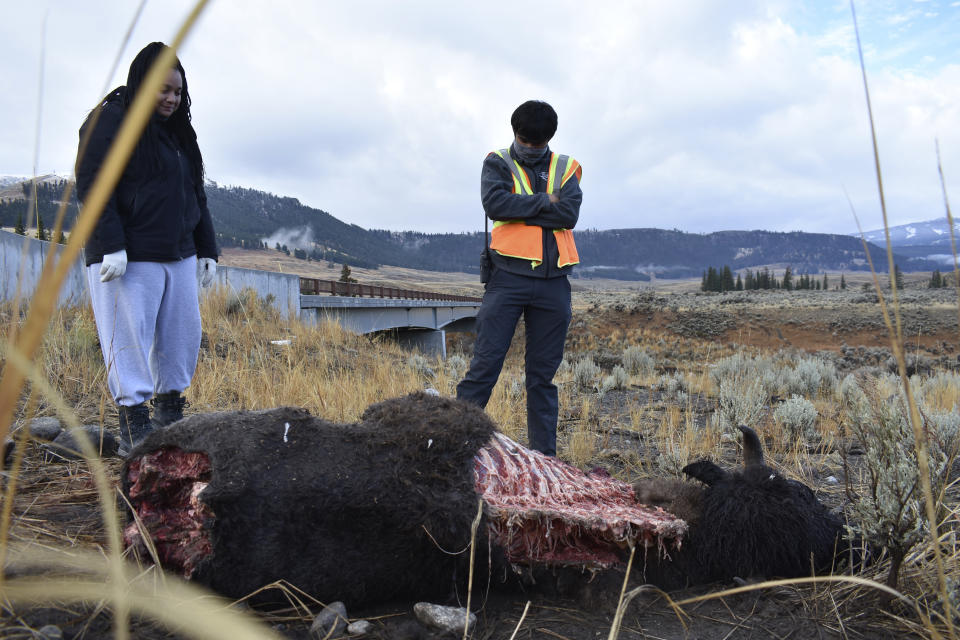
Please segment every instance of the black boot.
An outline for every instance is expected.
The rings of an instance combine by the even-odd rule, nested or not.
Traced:
[[[183,418],[183,410],[187,403],[185,399],[181,396],[179,391],[171,391],[164,393],[158,394],[150,401],[154,409],[152,423],[154,428],[164,427]]]
[[[132,449],[138,445],[153,429],[149,414],[149,407],[144,403],[132,406],[119,405],[118,410],[120,437],[118,452],[121,456],[126,457]]]

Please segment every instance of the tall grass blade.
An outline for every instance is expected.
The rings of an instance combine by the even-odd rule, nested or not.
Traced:
[[[105,95],[120,63],[122,55],[130,40],[135,26],[138,22],[147,0],[141,0],[127,29],[99,95]],[[51,234],[51,240],[55,242],[59,238],[63,228],[63,223],[75,185],[75,180],[67,180],[60,201]],[[79,144],[78,157],[83,157],[90,138],[94,131],[100,114],[99,110],[95,110],[91,117],[91,122]],[[53,252],[49,252],[44,267],[52,258]]]
[[[10,345],[0,384],[0,441],[6,437],[22,387],[31,369],[30,362],[38,349],[55,307],[60,288],[80,249],[90,235],[105,204],[115,187],[132,151],[155,107],[157,93],[180,47],[208,1],[198,0],[174,38],[169,48],[163,51],[151,68],[129,110],[91,190],[89,197],[66,247],[58,253],[58,261],[49,253],[40,280],[42,284],[33,297],[23,330],[14,344]],[[110,578],[106,586],[114,605],[114,635],[120,640],[128,638],[128,584],[123,575],[123,562],[120,555],[119,520],[111,501],[106,476],[90,443],[78,433],[76,439],[92,466],[98,484],[109,536]],[[8,585],[1,584],[4,594],[9,594]],[[0,541],[5,550],[7,541]]]
[[[867,107],[878,190],[883,218],[891,288],[896,324],[895,328],[890,325],[888,312],[883,312],[891,338],[891,342],[908,406],[911,426],[913,431],[921,484],[924,496],[925,508],[930,531],[929,539],[935,557],[941,598],[948,611],[948,623],[953,638],[952,616],[949,611],[950,600],[943,559],[938,541],[936,509],[930,479],[927,439],[915,397],[911,390],[906,363],[901,318],[892,248],[881,172],[876,130],[854,2],[850,0],[851,11]],[[871,269],[876,284],[877,278],[871,261]]]
[[[121,594],[125,586],[121,575],[123,564],[119,517],[112,496],[112,489],[98,453],[80,428],[80,424],[75,414],[63,401],[59,394],[47,381],[39,370],[19,352],[13,350],[3,354],[8,362],[26,372],[35,388],[53,405],[72,431],[75,442],[79,447],[91,470],[96,486],[101,507],[108,544],[107,548],[110,565],[114,570],[112,583]],[[8,509],[12,507],[15,484],[11,484],[4,506],[0,543],[0,567],[5,558],[8,545],[8,535],[10,514]],[[116,621],[119,628],[122,623],[122,629],[118,628],[116,634],[118,638],[126,638],[127,616],[122,597],[118,596]],[[0,589],[3,589],[3,576],[0,574]],[[26,425],[22,431],[28,431]]]
[[[33,297],[23,333],[17,343],[19,352],[28,359],[33,357],[49,322],[60,288],[80,249],[90,235],[103,208],[113,191],[132,151],[155,107],[157,93],[180,47],[208,0],[198,0],[169,47],[158,57],[144,81],[141,89],[131,105],[116,138],[100,170],[68,242],[55,263],[48,264],[41,275],[42,286]],[[0,379],[0,439],[5,438],[25,376],[19,368],[6,366]]]
[[[280,640],[281,636],[251,616],[230,608],[229,602],[181,579],[170,576],[161,584],[140,579],[142,575],[136,567],[121,565],[120,576],[125,586],[121,596],[124,604],[140,614],[162,623],[166,628],[192,638],[227,640]],[[27,549],[16,548],[11,550],[10,561],[20,572],[34,571],[42,575],[7,580],[0,594],[5,601],[16,604],[39,604],[53,601],[96,605],[103,601],[114,607],[118,605],[117,592],[109,582],[115,569],[96,552],[73,550],[66,554],[33,547]],[[49,577],[48,572],[62,571],[60,578]]]

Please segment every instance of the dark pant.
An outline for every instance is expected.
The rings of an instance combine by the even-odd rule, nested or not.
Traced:
[[[477,319],[477,338],[469,371],[457,387],[457,398],[485,407],[499,376],[519,318],[523,314],[526,333],[525,373],[526,377],[528,435],[530,447],[549,455],[556,455],[556,433],[558,414],[558,391],[552,380],[562,360],[565,339],[571,316],[570,284],[566,276],[548,279],[522,276],[496,268],[487,287]]]

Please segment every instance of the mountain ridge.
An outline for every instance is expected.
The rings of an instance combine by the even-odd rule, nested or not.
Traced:
[[[483,232],[431,233],[369,229],[341,221],[328,212],[301,204],[299,200],[244,187],[222,186],[209,180],[206,189],[211,213],[221,247],[279,248],[302,258],[374,268],[382,264],[436,271],[478,273],[483,240]],[[867,257],[860,239],[851,235],[753,230],[729,230],[707,233],[694,233],[654,228],[605,229],[579,229],[574,232],[582,263],[575,271],[578,277],[598,277],[634,280],[698,277],[710,267],[728,266],[735,270],[790,266],[795,274],[868,269]],[[37,208],[47,227],[52,225],[66,181],[51,179],[39,183]],[[921,271],[937,268],[938,263],[927,258],[925,245],[895,245],[897,265],[904,271]],[[15,195],[18,187],[23,197],[0,201],[0,224],[11,227],[24,213],[23,199],[29,191],[28,181],[6,185],[5,193]],[[876,269],[886,271],[886,252],[874,244],[867,244]],[[75,194],[68,208],[65,226],[69,230],[78,212]],[[904,231],[895,237],[909,239],[919,234]]]

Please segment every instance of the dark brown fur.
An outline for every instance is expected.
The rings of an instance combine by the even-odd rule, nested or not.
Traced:
[[[703,485],[675,480],[643,480],[634,485],[638,500],[652,506],[658,506],[686,520],[690,526],[688,537],[680,550],[673,553],[669,565],[690,583],[729,580],[736,576],[743,578],[797,577],[830,570],[843,542],[843,527],[840,519],[819,502],[809,487],[799,482],[784,478],[764,463],[761,443],[755,432],[747,427],[740,427],[744,440],[744,469],[730,473],[707,459],[688,464],[683,471],[691,477],[701,481]]]
[[[425,598],[450,593],[457,576],[463,578],[468,555],[461,552],[468,547],[479,498],[474,487],[473,457],[492,435],[495,425],[478,407],[455,400],[415,394],[370,406],[357,424],[334,424],[312,416],[303,409],[289,408],[194,415],[150,435],[134,456],[166,447],[205,452],[211,461],[211,480],[201,496],[215,516],[208,524],[214,551],[197,566],[195,579],[230,597],[242,597],[273,581],[285,580],[322,601],[343,600],[349,607],[395,599]],[[125,493],[130,489],[125,466],[123,473]]]

